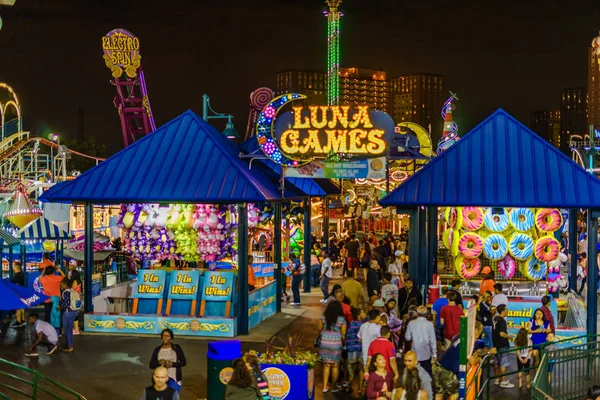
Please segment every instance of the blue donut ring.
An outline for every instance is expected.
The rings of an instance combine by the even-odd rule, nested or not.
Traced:
[[[484,253],[487,258],[491,260],[501,260],[507,255],[508,251],[508,245],[506,239],[502,235],[498,234],[491,234],[485,239],[484,244]]]
[[[535,221],[535,214],[532,209],[524,208],[515,208],[511,210],[509,217],[511,225],[518,231],[525,232],[533,228]]]
[[[547,269],[547,263],[538,260],[534,257],[530,257],[525,263],[525,275],[529,278],[533,280],[541,280],[546,277]]]
[[[492,208],[488,208],[485,213],[484,217],[484,221],[486,226],[490,231],[497,232],[502,232],[506,230],[509,226],[509,217],[505,214],[492,214]]]
[[[521,233],[516,233],[511,236],[509,243],[509,250],[512,256],[516,259],[521,261],[525,261],[533,255],[534,248],[534,244],[533,239],[529,236],[525,234]]]

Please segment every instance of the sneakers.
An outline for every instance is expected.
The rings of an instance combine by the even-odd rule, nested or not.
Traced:
[[[495,385],[500,385],[500,379],[498,378],[499,379],[495,379],[494,382]]]
[[[514,388],[515,385],[511,383],[508,381],[503,381],[500,383],[500,387],[505,388]]]
[[[292,302],[290,303],[289,304],[289,305],[294,306],[299,306],[300,304],[301,303]]]
[[[26,323],[24,322],[15,322],[15,323],[10,325],[10,328],[16,329],[19,328],[26,326]]]
[[[51,355],[52,354],[58,349],[57,345],[55,345],[51,348],[50,348],[48,352],[46,352],[47,355]]]
[[[322,304],[326,303],[327,300],[326,299],[322,299],[318,301]]]
[[[36,352],[32,352],[30,353],[25,353],[25,356],[28,357],[37,357],[40,355]]]
[[[68,353],[73,352],[73,348],[65,348],[63,351],[63,352]]]

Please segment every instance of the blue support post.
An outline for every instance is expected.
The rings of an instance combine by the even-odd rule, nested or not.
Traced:
[[[409,240],[408,253],[409,257],[408,264],[408,276],[412,279],[414,284],[418,286],[419,274],[419,245],[418,247],[419,239],[418,233],[419,227],[419,213],[418,209],[413,209],[409,211],[410,218],[409,221]]]
[[[324,208],[323,215],[323,244],[327,250],[328,252],[329,250],[329,238],[330,234],[329,221],[330,216],[329,201],[329,197],[325,196],[323,200],[323,210]]]
[[[249,328],[248,303],[248,250],[248,230],[247,203],[238,205],[238,234],[237,239],[238,243],[238,286],[239,290],[238,297],[238,316],[237,325],[239,335],[243,335],[248,334]]]
[[[437,273],[437,268],[438,238],[437,234],[438,226],[438,209],[434,206],[427,207],[427,213],[428,229],[427,227],[428,238],[427,242],[428,246],[428,253],[427,262],[428,268],[426,284],[430,286],[433,282],[433,275]]]
[[[304,256],[303,261],[306,267],[306,271],[304,275],[303,284],[303,293],[311,293],[311,274],[310,255],[312,247],[311,232],[311,203],[310,198],[304,201]]]
[[[273,242],[274,258],[274,263],[278,266],[275,270],[276,292],[276,311],[281,313],[282,280],[286,277],[282,273],[282,252],[281,254],[282,246],[282,206],[279,202],[274,204],[274,238]]]
[[[84,309],[86,313],[93,312],[92,293],[92,275],[94,271],[94,258],[93,235],[93,204],[90,202],[86,202],[84,207],[85,211],[84,234],[85,232],[84,245],[84,283],[83,287],[84,295]]]
[[[569,209],[568,230],[568,252],[570,256],[569,273],[569,286],[570,290],[577,291],[577,255],[578,251],[577,247],[578,243],[577,232],[577,209]]]
[[[427,213],[426,209],[419,207],[418,210],[419,217],[418,218],[419,223],[418,228],[418,241],[419,255],[417,267],[419,272],[419,279],[417,289],[418,287],[420,291],[422,286],[427,285],[428,279],[429,266],[427,263],[428,258],[427,239],[427,223],[426,219]],[[426,295],[427,290],[425,290]]]
[[[598,272],[597,265],[598,223],[598,219],[596,215],[593,215],[593,210],[587,210],[587,225],[588,247],[588,270],[587,283],[588,287],[587,294],[587,335],[596,335],[597,331],[597,292]]]

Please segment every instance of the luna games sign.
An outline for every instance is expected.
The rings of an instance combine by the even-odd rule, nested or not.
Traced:
[[[102,46],[104,53],[104,58],[106,66],[111,69],[113,77],[120,78],[124,71],[128,77],[135,78],[137,74],[137,70],[141,64],[140,47],[140,43],[138,38],[128,31],[124,29],[115,29],[106,34],[102,39]]]
[[[278,111],[289,102],[306,97],[298,93],[280,96],[269,103],[259,115],[257,125],[257,140],[263,152],[272,160],[285,166],[296,167],[303,165],[315,159],[325,159],[332,154],[347,156],[352,159],[369,158],[385,156],[394,134],[394,124],[392,118],[384,112],[372,110],[366,105],[356,107],[344,106],[294,106],[291,111],[285,112],[278,116]]]

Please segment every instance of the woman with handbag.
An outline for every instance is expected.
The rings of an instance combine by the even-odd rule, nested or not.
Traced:
[[[337,300],[329,303],[326,308],[323,316],[321,319],[321,327],[320,340],[318,337],[315,344],[319,347],[320,358],[323,364],[323,393],[327,393],[330,389],[328,385],[330,374],[332,383],[332,392],[336,392],[340,390],[336,385],[339,375],[339,366],[341,359],[347,328],[346,320],[343,313],[343,309],[341,303]]]

